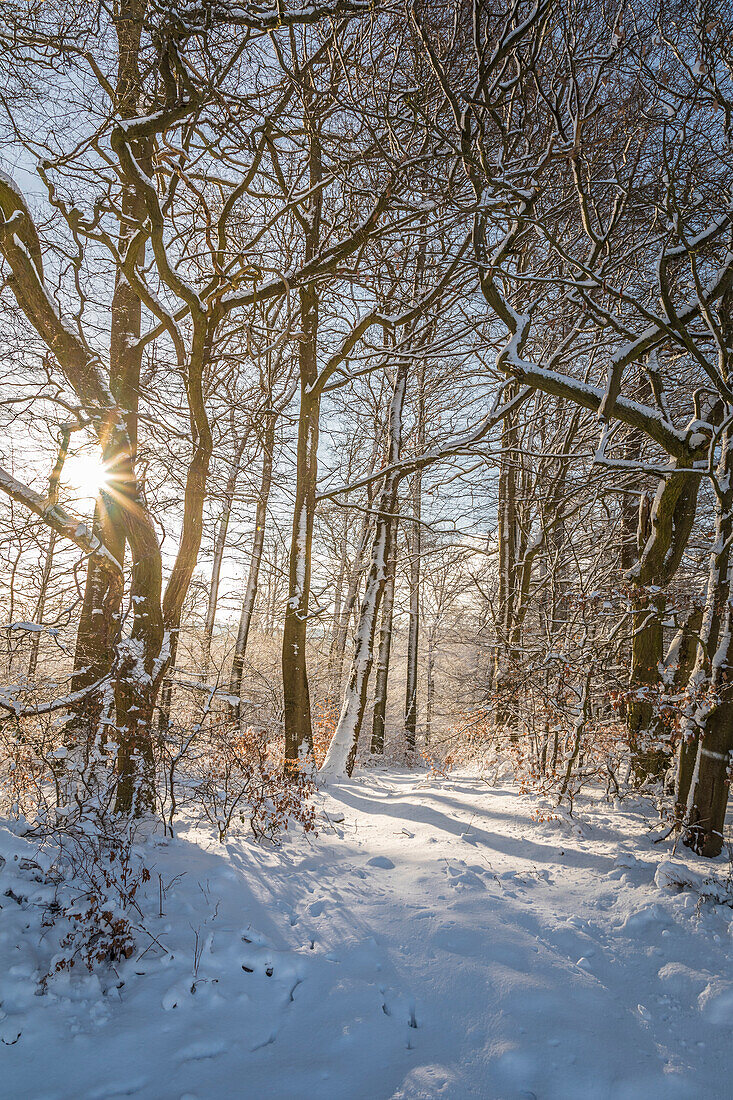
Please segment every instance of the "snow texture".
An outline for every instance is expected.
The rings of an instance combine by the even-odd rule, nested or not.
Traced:
[[[337,1100],[479,1100],[717,1100],[730,1094],[733,1066],[732,909],[698,888],[712,873],[724,881],[727,864],[655,847],[641,806],[598,803],[582,808],[583,829],[566,820],[532,821],[532,803],[512,789],[490,789],[473,776],[430,779],[422,772],[376,772],[335,785],[321,795],[320,837],[290,836],[280,849],[258,846],[241,836],[218,845],[211,835],[191,826],[174,840],[144,837],[140,848],[152,876],[140,901],[150,935],[134,957],[99,975],[57,974],[38,995],[59,940],[56,932],[41,929],[43,910],[54,894],[47,858],[11,827],[0,829],[0,1021],[3,1096],[29,1100],[101,1100],[122,1095],[157,1100],[211,1100],[218,1097]]]

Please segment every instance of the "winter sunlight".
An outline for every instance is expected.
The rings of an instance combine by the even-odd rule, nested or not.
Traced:
[[[733,4],[715,0],[4,0],[0,1],[0,1100],[732,1100],[733,1088]]]
[[[100,491],[108,487],[109,483],[109,473],[102,460],[98,455],[86,452],[81,452],[67,458],[62,471],[61,480],[68,490],[71,496],[75,498],[95,498]]]

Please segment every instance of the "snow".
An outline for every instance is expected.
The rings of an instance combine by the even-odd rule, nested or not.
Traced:
[[[49,855],[9,826],[0,828],[0,982],[3,1095],[30,1100],[94,1100],[123,1095],[158,1100],[208,1100],[215,1097],[339,1100],[416,1100],[420,1098],[522,1100],[714,1100],[727,1094],[733,1068],[730,1028],[733,1023],[732,909],[704,884],[727,879],[726,860],[706,860],[652,841],[653,812],[641,803],[583,803],[579,820],[533,821],[537,805],[511,787],[491,788],[469,774],[433,778],[422,771],[378,770],[332,785],[319,795],[320,836],[288,835],[281,848],[257,846],[243,834],[218,844],[211,833],[189,823],[175,840],[143,835],[138,848],[152,876],[138,897],[148,935],[139,934],[137,954],[108,970],[62,972],[38,987],[58,948],[59,931],[40,926],[55,890]]]

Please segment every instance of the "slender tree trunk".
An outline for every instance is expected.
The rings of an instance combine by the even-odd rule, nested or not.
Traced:
[[[219,521],[217,525],[212,563],[212,572],[210,578],[204,627],[202,662],[200,673],[201,678],[204,683],[208,680],[211,661],[211,653],[216,616],[221,571],[226,545],[228,530],[231,514],[231,503],[225,502]]]
[[[263,443],[263,457],[260,490],[257,503],[255,530],[245,593],[243,600],[230,678],[230,695],[241,700],[242,680],[248,640],[257,594],[260,568],[264,544],[268,504],[272,478],[274,443],[276,418],[274,413],[268,413]],[[240,718],[241,702],[234,707],[236,720]]]
[[[49,539],[44,556],[39,594],[34,613],[33,622],[42,627],[48,588],[52,571],[56,541],[56,533],[52,530],[49,534]],[[32,637],[28,665],[28,677],[33,679],[37,670],[40,640],[40,631],[35,631]]]
[[[378,655],[376,671],[371,748],[372,754],[380,755],[384,753],[387,697],[393,625],[393,617],[396,569],[397,527],[399,521],[395,518],[390,536],[392,551],[388,565],[388,571],[382,601],[382,613]]]
[[[662,623],[665,605],[663,590],[674,575],[684,552],[695,517],[700,477],[681,470],[661,481],[652,501],[647,494],[641,497],[638,526],[639,560],[626,576],[632,582],[633,632],[627,715],[627,729],[634,773],[638,782],[661,776],[670,759],[671,745],[654,743],[668,740],[659,712],[657,696],[661,683],[660,670],[664,655]]]
[[[268,637],[272,637],[275,631],[278,588],[278,565],[279,553],[277,540],[273,544],[271,565],[268,571],[267,587],[265,632]]]
[[[346,578],[348,535],[348,518],[344,515],[344,528],[339,547],[339,563],[334,598],[334,610],[330,633],[329,656],[329,679],[330,685],[327,703],[329,707],[333,706],[340,693],[341,668],[337,657],[338,651],[338,643],[341,621],[344,582]]]
[[[713,857],[722,851],[724,825],[730,782],[730,769],[733,752],[733,686],[731,682],[733,659],[732,573],[731,544],[733,537],[733,487],[730,482],[733,471],[733,438],[727,429],[721,436],[721,455],[716,474],[716,527],[696,663],[687,688],[692,703],[682,732],[692,751],[692,743],[697,742],[686,806],[685,843],[701,855]]]
[[[218,599],[221,571],[225,551],[231,512],[243,455],[247,440],[247,433],[240,442],[225,486],[224,501],[216,536],[209,588],[205,621],[201,678],[205,683],[208,678]]]
[[[411,540],[409,625],[408,630],[405,710],[404,727],[408,751],[414,751],[416,744],[417,712],[417,690],[420,613],[420,562],[422,539],[422,532],[420,524],[421,506],[421,477],[417,473],[413,490],[413,530]]]
[[[420,620],[420,601],[422,553],[422,467],[415,472],[412,488],[412,516],[410,572],[410,597],[405,694],[405,712],[404,723],[406,747],[409,752],[414,752],[416,745],[418,702],[417,698]],[[426,397],[425,393],[426,375],[425,359],[420,357],[417,381],[417,409],[416,452],[421,455],[425,449],[426,427]],[[413,290],[413,296],[416,301],[424,273],[426,256],[426,246],[425,223],[423,219]]]
[[[632,766],[638,783],[650,777],[657,777],[662,773],[669,754],[667,749],[655,745],[654,741],[662,732],[662,722],[659,710],[658,690],[660,683],[660,664],[663,652],[663,622],[665,599],[661,593],[650,595],[639,593],[635,598],[636,606],[632,616],[633,628],[631,663],[632,686],[627,711],[627,732],[632,758]]]
[[[298,468],[291,545],[288,594],[283,633],[282,663],[284,696],[285,757],[287,769],[297,771],[302,760],[312,755],[313,742],[306,658],[307,624],[310,590],[312,541],[316,498],[319,397],[312,398],[305,382],[301,387],[301,402],[297,458]]]
[[[694,608],[680,629],[672,646],[666,662],[668,669],[675,665],[672,682],[675,695],[679,695],[685,688],[690,679],[695,666],[699,636],[702,626],[703,613],[701,608]],[[681,823],[684,818],[698,749],[698,736],[694,735],[680,738],[675,779],[675,803],[677,819]]]
[[[203,395],[203,367],[210,362],[216,315],[206,318],[200,317],[195,320],[192,346],[186,379],[193,443],[193,453],[189,466],[184,493],[183,521],[177,554],[165,591],[162,603],[163,618],[168,636],[168,657],[166,668],[172,669],[176,662],[183,605],[198,558],[203,531],[203,516],[209,468],[213,449],[213,442]],[[170,676],[163,685],[158,712],[158,731],[163,735],[169,727],[173,690]]]
[[[501,454],[498,490],[498,520],[499,588],[494,673],[495,725],[500,729],[509,728],[511,740],[516,740],[516,715],[511,703],[514,656],[511,645],[513,631],[516,596],[517,531],[516,469],[518,433],[516,413],[510,413],[504,419],[502,426]]]
[[[39,626],[43,625],[43,620],[47,595],[53,564],[57,533],[51,529],[44,557],[39,593],[33,620]],[[49,507],[58,503],[60,477],[67,457],[71,432],[71,428],[67,426],[61,430],[57,459],[49,480],[49,487],[47,497]],[[40,632],[35,632],[32,636],[28,667],[28,677],[34,677],[37,668],[40,638]]]
[[[349,681],[337,726],[320,772],[326,777],[337,777],[345,773],[350,776],[354,766],[362,722],[366,708],[369,676],[371,670],[378,612],[388,575],[395,526],[394,521],[399,477],[397,472],[386,475],[378,500],[373,546],[364,595],[361,605]],[[397,366],[389,413],[389,437],[387,466],[394,466],[399,460],[402,436],[402,417],[409,361],[403,360]]]
[[[111,671],[116,645],[120,637],[123,590],[123,574],[113,574],[94,559],[90,559],[77,634],[71,691],[78,692],[94,684]],[[141,301],[119,267],[116,272],[111,312],[110,347],[110,390],[124,415],[134,471],[137,448],[137,418],[142,351],[139,346],[141,331]],[[122,118],[132,118],[136,113],[140,83],[138,60],[146,0],[121,0],[115,21],[118,49],[118,65],[116,89],[116,108]],[[109,491],[102,490],[96,504],[93,525],[94,533],[120,563],[124,560],[126,541],[121,510],[134,490],[132,485],[121,484],[125,458],[113,445],[120,437],[112,433],[103,458],[108,474]],[[126,258],[137,227],[145,218],[144,204],[133,187],[126,182],[122,184],[119,253]],[[76,710],[76,720],[89,738],[96,728],[103,704],[99,693],[93,693]],[[147,169],[150,164],[149,148],[137,148],[138,158]],[[144,244],[132,258],[135,263],[144,262]]]
[[[140,735],[127,736],[120,750],[121,781],[117,801],[118,810],[125,812],[139,808],[151,809],[154,804],[154,766],[151,732],[159,684],[167,669],[175,664],[179,639],[183,605],[198,558],[203,530],[203,515],[213,442],[203,395],[203,369],[210,362],[213,334],[217,320],[216,315],[196,317],[186,380],[193,441],[193,452],[185,485],[183,505],[183,521],[176,558],[160,605],[167,643],[165,649],[160,645],[151,660],[157,665],[154,676],[150,674],[150,690],[137,702],[135,681],[138,677],[135,656],[137,647],[121,644],[117,647],[134,672],[131,676],[118,676],[117,699],[118,715],[122,706],[132,707],[134,721],[127,720],[129,731],[140,730]],[[158,715],[159,732],[164,733],[169,724],[172,695],[172,685],[169,679],[164,685]],[[139,758],[143,761],[143,778],[141,789]]]
[[[299,343],[300,406],[298,428],[296,486],[290,553],[288,595],[283,632],[282,665],[284,704],[285,769],[296,774],[304,761],[313,757],[313,740],[306,658],[307,623],[310,594],[312,541],[316,506],[317,480],[317,459],[321,395],[317,387],[318,361],[319,290],[314,284],[307,284],[299,290],[301,333]],[[320,244],[322,199],[321,184],[323,174],[320,141],[312,86],[308,77],[304,84],[304,113],[309,142],[308,173],[313,196],[307,214],[302,220],[304,243],[304,260],[306,264],[316,256]]]
[[[367,567],[369,540],[372,529],[372,518],[371,509],[373,498],[371,492],[368,497],[368,510],[363,514],[353,564],[347,572],[348,583],[346,596],[341,605],[332,662],[332,693],[336,698],[340,697],[342,689],[343,669],[350,622],[358,601],[360,582]]]
[[[432,732],[432,724],[434,697],[434,676],[435,654],[435,631],[431,628],[428,634],[428,645],[426,679],[426,709],[425,738],[426,748],[430,743]]]
[[[413,752],[416,746],[417,712],[417,693],[420,619],[420,595],[422,536],[421,516],[422,494],[422,474],[419,470],[414,477],[412,491],[412,530],[410,542],[410,593],[404,726],[407,750]],[[424,370],[421,370],[419,382],[420,387],[418,417],[417,446],[418,454],[424,450],[425,429],[424,420]]]

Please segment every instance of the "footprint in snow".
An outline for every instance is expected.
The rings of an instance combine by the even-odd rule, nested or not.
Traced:
[[[384,1015],[393,1019],[396,1023],[405,1024],[414,1029],[418,1028],[416,1013],[415,1000],[411,997],[406,997],[385,986],[378,986],[382,1001],[381,1008]]]
[[[476,874],[474,869],[466,866],[465,862],[461,861],[458,865],[448,865],[446,869],[449,879],[450,885],[455,888],[476,888],[485,889],[485,884],[481,878]]]
[[[291,927],[296,926],[298,919],[298,917],[290,906],[286,903],[282,901],[278,901],[275,903],[277,908],[289,921]]]
[[[135,1077],[131,1078],[127,1078],[124,1082],[108,1083],[85,1094],[85,1100],[112,1100],[112,1098],[123,1096],[131,1096],[136,1094],[147,1084],[148,1080],[146,1077]]]
[[[367,861],[367,866],[372,866],[378,868],[387,870],[394,869],[395,865],[387,856],[375,856]]]
[[[169,989],[164,995],[161,1002],[162,1007],[166,1012],[176,1008],[190,1003],[193,992],[191,979],[182,979]]]
[[[272,1029],[263,1040],[251,1047],[250,1050],[253,1053],[266,1047],[273,1044],[276,1040],[277,1036],[277,1030]]]
[[[222,1041],[204,1040],[190,1043],[186,1048],[179,1053],[178,1057],[181,1062],[203,1060],[216,1057],[225,1050],[225,1043]]]

